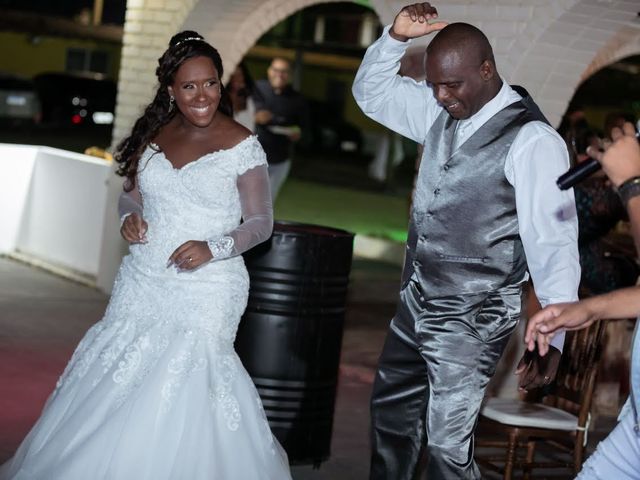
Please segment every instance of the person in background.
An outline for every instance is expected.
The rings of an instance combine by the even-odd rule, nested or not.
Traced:
[[[618,195],[604,172],[601,169],[577,184],[574,188],[579,225],[579,246],[581,269],[581,292],[583,296],[603,293],[634,284],[639,272],[633,257],[629,257],[625,250],[610,241],[610,234],[620,221],[627,220],[627,215]],[[587,149],[594,151],[602,150],[603,140],[594,130],[587,127],[574,131],[574,144],[576,155],[576,162],[580,163],[588,159]]]
[[[620,415],[618,425],[597,447],[596,451],[587,460],[577,478],[581,480],[634,480],[640,478],[640,431],[639,427],[640,401],[640,336],[637,323],[632,345],[631,376],[631,394]],[[601,319],[625,319],[640,316],[640,286],[635,286],[588,298],[576,303],[566,303],[549,305],[531,318],[528,323],[525,338],[528,350],[532,351],[537,347],[539,354],[546,355],[550,340],[561,331],[582,329]],[[633,124],[625,123],[622,128],[612,127],[613,144],[603,153],[593,150],[592,155],[601,162],[604,171],[616,187],[621,199],[627,210],[637,251],[640,252],[640,149]]]
[[[560,136],[564,139],[570,154],[570,162],[572,166],[578,163],[578,157],[583,150],[579,143],[584,131],[588,129],[588,125],[583,108],[580,105],[570,105],[562,119],[560,125],[557,130]]]
[[[233,110],[233,119],[253,133],[255,130],[255,117],[254,84],[253,80],[245,64],[242,61],[236,68],[230,77],[226,87],[231,103]]]
[[[303,134],[308,128],[308,109],[307,102],[301,94],[294,90],[290,83],[291,71],[291,66],[288,60],[279,57],[273,59],[267,71],[267,79],[258,80],[255,85],[256,101],[255,121],[258,138],[266,153],[269,166],[269,174],[272,197],[275,200],[290,171],[294,144],[300,140]]]
[[[604,121],[604,135],[605,145],[607,148],[612,140],[613,142],[613,131],[620,132],[626,122],[633,122],[633,116],[627,113],[620,111],[615,111],[607,114]]]

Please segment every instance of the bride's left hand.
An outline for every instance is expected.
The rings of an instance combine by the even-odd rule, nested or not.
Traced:
[[[190,240],[178,247],[171,255],[168,260],[167,267],[174,265],[179,269],[184,270],[192,270],[211,260],[213,257],[206,241],[200,241]]]

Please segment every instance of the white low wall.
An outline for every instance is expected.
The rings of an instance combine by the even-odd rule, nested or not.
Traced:
[[[129,248],[119,234],[120,225],[117,213],[117,202],[122,189],[122,179],[114,174],[115,166],[101,159],[54,148],[0,143],[0,255],[10,255],[49,269],[55,272],[93,285],[109,294],[120,263]],[[354,254],[362,257],[379,259],[402,265],[404,254],[404,244],[356,235]]]
[[[82,275],[95,281],[99,272],[107,194],[107,181],[111,171],[110,163],[97,158],[53,148],[21,145],[0,144],[0,255],[17,253]]]
[[[21,223],[27,203],[32,176],[38,149],[31,146],[0,144],[0,254],[13,251],[17,243]]]

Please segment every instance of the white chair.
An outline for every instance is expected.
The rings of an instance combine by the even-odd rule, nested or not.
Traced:
[[[481,450],[488,448],[504,448],[505,452],[498,455],[485,455],[481,452],[476,451],[476,460],[480,465],[503,474],[503,479],[511,479],[515,468],[523,470],[523,478],[529,479],[533,468],[569,468],[575,474],[579,472],[582,464],[591,415],[590,411],[595,384],[605,322],[596,322],[587,329],[568,333],[556,380],[547,393],[538,402],[497,398],[489,398],[481,409],[479,431],[491,432],[491,438],[478,436],[475,446]],[[543,458],[536,458],[536,449],[541,442],[553,447],[553,455],[547,455]]]

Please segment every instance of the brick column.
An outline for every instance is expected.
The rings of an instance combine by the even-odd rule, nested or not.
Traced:
[[[166,48],[172,35],[177,32],[196,2],[195,0],[129,0],[127,5],[120,72],[118,84],[118,92],[113,140],[114,144],[128,134],[133,123],[152,98],[157,84],[155,73],[158,58]]]

